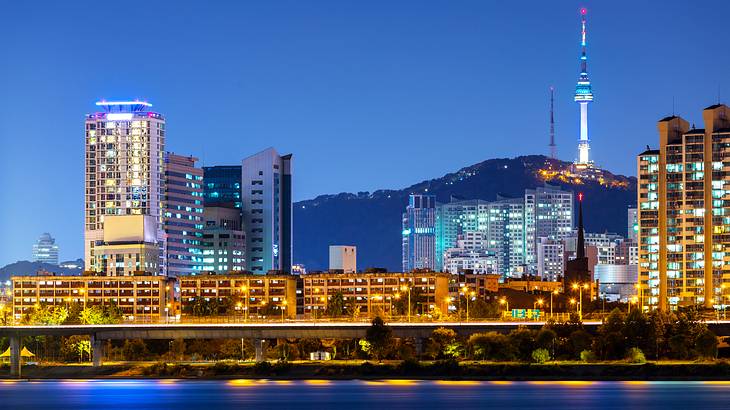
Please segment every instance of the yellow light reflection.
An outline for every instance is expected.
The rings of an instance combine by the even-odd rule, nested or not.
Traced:
[[[461,380],[449,381],[443,380],[439,380],[434,383],[438,385],[451,386],[471,386],[480,385],[481,383],[482,382],[476,381],[467,381]]]

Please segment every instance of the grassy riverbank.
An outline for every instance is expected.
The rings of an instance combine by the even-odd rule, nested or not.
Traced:
[[[558,362],[540,364],[479,362],[416,362],[412,361],[379,363],[366,361],[331,361],[333,362],[247,363],[225,362],[209,363],[110,363],[97,368],[87,365],[52,365],[24,366],[22,378],[37,379],[147,378],[214,379],[324,379],[328,380],[361,379],[437,379],[460,380],[540,380],[550,381],[589,380],[723,380],[730,381],[730,361],[698,362],[651,362],[642,364]],[[9,379],[9,368],[5,366],[0,369],[0,378]]]

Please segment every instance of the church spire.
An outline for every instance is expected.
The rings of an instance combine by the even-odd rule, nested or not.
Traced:
[[[584,237],[583,214],[582,203],[583,197],[583,193],[578,193],[578,234],[576,250],[576,259],[585,258],[585,241]]]

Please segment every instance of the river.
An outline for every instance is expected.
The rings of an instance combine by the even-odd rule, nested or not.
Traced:
[[[489,382],[389,380],[377,381],[336,381],[314,380],[292,381],[260,380],[201,381],[165,380],[89,380],[7,381],[0,381],[0,408],[5,409],[123,409],[127,410],[152,409],[287,409],[371,409],[375,410],[404,409],[548,409],[722,409],[730,409],[730,382]]]

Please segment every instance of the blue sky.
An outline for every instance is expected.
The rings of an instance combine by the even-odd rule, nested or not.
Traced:
[[[557,149],[562,160],[575,159],[578,111],[571,98],[578,72],[580,6],[588,7],[589,71],[596,97],[590,111],[592,156],[601,166],[618,173],[635,174],[635,155],[648,144],[656,145],[656,120],[674,111],[700,126],[701,109],[716,102],[719,94],[730,96],[726,20],[730,3],[722,1],[584,1],[259,1],[40,2],[26,1],[5,2],[0,19],[0,182],[2,186],[0,265],[30,256],[32,242],[45,230],[57,237],[63,260],[82,256],[83,223],[83,117],[98,99],[145,98],[168,119],[168,150],[198,156],[205,165],[238,163],[241,158],[269,146],[295,154],[295,200],[327,193],[399,188],[490,158],[548,152],[548,86],[556,86]]]

